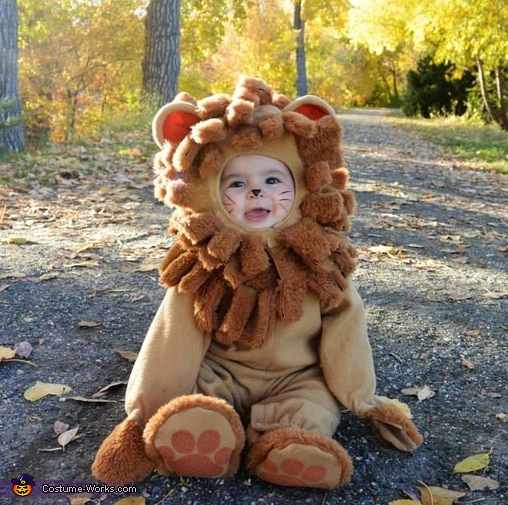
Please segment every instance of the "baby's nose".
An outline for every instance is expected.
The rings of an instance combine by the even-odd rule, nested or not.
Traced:
[[[259,196],[260,192],[261,194],[261,189],[254,189],[251,191],[252,193],[255,197]]]

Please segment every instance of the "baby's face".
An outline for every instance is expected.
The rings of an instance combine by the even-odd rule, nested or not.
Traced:
[[[232,159],[224,168],[221,179],[220,189],[222,202],[227,212],[243,224],[259,229],[273,227],[287,216],[292,208],[295,196],[295,191],[293,179],[287,167],[279,161],[263,155],[243,155]]]

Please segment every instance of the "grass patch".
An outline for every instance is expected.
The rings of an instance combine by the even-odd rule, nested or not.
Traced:
[[[418,119],[390,116],[389,121],[410,131],[415,131],[424,139],[445,147],[457,158],[466,162],[473,168],[488,171],[494,171],[504,174],[508,174],[508,134],[495,125],[486,125],[467,123],[460,118],[452,117],[448,118]]]

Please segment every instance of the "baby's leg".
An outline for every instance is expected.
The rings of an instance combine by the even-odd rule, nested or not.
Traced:
[[[251,414],[251,422],[247,432],[249,441],[252,445],[248,456],[247,465],[248,469],[260,478],[279,485],[289,486],[312,487],[330,489],[346,483],[349,479],[352,472],[352,462],[346,450],[332,438],[340,419],[340,407],[337,401],[326,387],[320,369],[316,367],[305,371],[282,382],[272,395],[252,407]]]
[[[157,471],[162,474],[169,475],[174,473],[186,476],[217,478],[229,477],[237,471],[245,439],[244,429],[239,415],[234,408],[236,395],[232,377],[228,379],[227,372],[212,367],[205,358],[192,394],[181,396],[172,400],[162,407],[158,411],[147,423],[143,435],[145,441],[147,454],[156,464]]]

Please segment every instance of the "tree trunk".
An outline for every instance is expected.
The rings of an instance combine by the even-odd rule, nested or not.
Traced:
[[[17,41],[18,27],[18,13],[16,0],[0,0],[0,7],[0,149],[15,152],[23,150],[24,146],[24,138],[22,125],[18,86],[18,45]]]
[[[145,100],[155,107],[159,107],[173,100],[178,90],[178,80],[180,69],[180,52],[179,48],[180,38],[180,0],[151,0],[148,6],[145,21],[145,43],[143,63],[143,92]]]
[[[500,124],[500,119],[493,106],[489,98],[488,93],[486,80],[482,61],[478,57],[477,59],[478,71],[479,81],[482,99],[485,107],[492,121],[497,122],[495,123]]]
[[[502,66],[498,66],[495,71],[496,81],[496,87],[498,99],[500,106],[500,123],[503,130],[508,131],[508,106],[507,101],[508,91],[506,88],[506,83],[505,70]]]
[[[308,94],[308,88],[306,68],[305,34],[305,22],[301,17],[301,0],[296,0],[294,3],[294,24],[293,26],[296,32],[296,55],[297,77],[297,96],[303,96]]]

